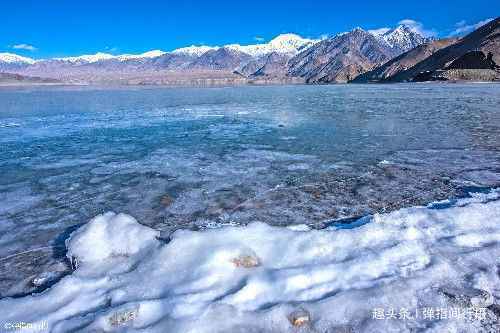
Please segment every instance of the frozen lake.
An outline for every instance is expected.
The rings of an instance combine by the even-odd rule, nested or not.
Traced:
[[[130,214],[143,224],[160,231],[165,238],[178,227],[198,230],[228,224],[246,224],[257,221],[276,226],[303,224],[316,228],[346,224],[353,218],[426,204],[438,200],[463,197],[470,191],[485,192],[500,185],[500,85],[490,84],[406,84],[402,85],[359,85],[248,87],[197,89],[127,88],[108,89],[56,87],[50,88],[2,88],[0,94],[0,297],[24,294],[45,288],[51,279],[34,286],[31,280],[44,272],[55,279],[68,271],[63,244],[69,233],[98,214],[110,211]]]

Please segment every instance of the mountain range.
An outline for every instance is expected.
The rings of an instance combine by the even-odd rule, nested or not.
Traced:
[[[392,29],[368,31],[359,28],[327,38],[316,40],[301,37],[295,34],[282,34],[267,43],[248,45],[233,44],[221,46],[190,46],[167,52],[155,50],[136,55],[132,54],[113,55],[105,53],[72,57],[44,59],[38,60],[9,53],[0,53],[0,72],[29,77],[47,78],[67,83],[169,84],[173,82],[180,84],[194,82],[216,82],[223,84],[234,82],[292,82],[319,83],[354,82],[388,82],[461,79],[496,80],[500,61],[499,17],[463,38],[437,40],[424,37],[417,31],[405,25],[401,25]]]
[[[412,49],[369,71],[361,74],[355,78],[354,82],[382,82],[397,81],[401,74],[399,74],[411,68],[421,61],[426,59],[437,51],[441,49],[457,42],[458,38],[447,38],[445,39],[430,41],[417,46]]]

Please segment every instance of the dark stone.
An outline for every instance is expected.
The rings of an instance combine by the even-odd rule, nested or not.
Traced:
[[[174,201],[174,199],[170,196],[167,194],[165,194],[165,195],[161,197],[160,202],[163,206],[167,207],[171,205]]]
[[[484,290],[472,288],[464,288],[444,287],[440,288],[440,292],[448,298],[452,302],[463,307],[469,307],[473,306],[480,307],[487,307],[493,305],[493,300],[492,295],[488,292]]]

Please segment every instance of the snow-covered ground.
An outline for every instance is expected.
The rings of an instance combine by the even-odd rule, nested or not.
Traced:
[[[352,329],[356,332],[400,332],[413,331],[440,332],[478,332],[482,329],[491,329],[491,333],[499,328],[494,312],[500,297],[499,259],[500,255],[500,191],[494,190],[486,194],[479,194],[453,202],[446,201],[367,217],[359,227],[348,229],[332,226],[323,230],[311,230],[307,226],[275,227],[257,222],[244,226],[228,226],[200,231],[177,230],[168,240],[160,238],[159,232],[140,224],[132,216],[110,213],[98,216],[74,232],[66,242],[68,256],[75,268],[74,272],[43,293],[15,299],[9,298],[0,301],[2,325],[23,322],[46,327],[52,332],[87,331],[214,332],[333,332]]]

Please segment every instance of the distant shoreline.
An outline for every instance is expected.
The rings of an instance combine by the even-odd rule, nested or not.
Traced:
[[[125,88],[129,87],[134,88],[140,87],[149,88],[155,87],[162,88],[211,88],[234,87],[245,87],[258,86],[262,87],[269,86],[286,86],[293,85],[316,86],[360,85],[368,85],[419,84],[500,84],[500,81],[485,81],[451,80],[449,81],[433,81],[411,82],[349,82],[327,83],[284,82],[254,82],[203,84],[186,84],[150,83],[146,84],[140,83],[135,84],[123,83],[68,83],[64,82],[56,83],[32,82],[10,82],[6,83],[0,82],[0,88],[33,87],[82,87],[105,88]]]

